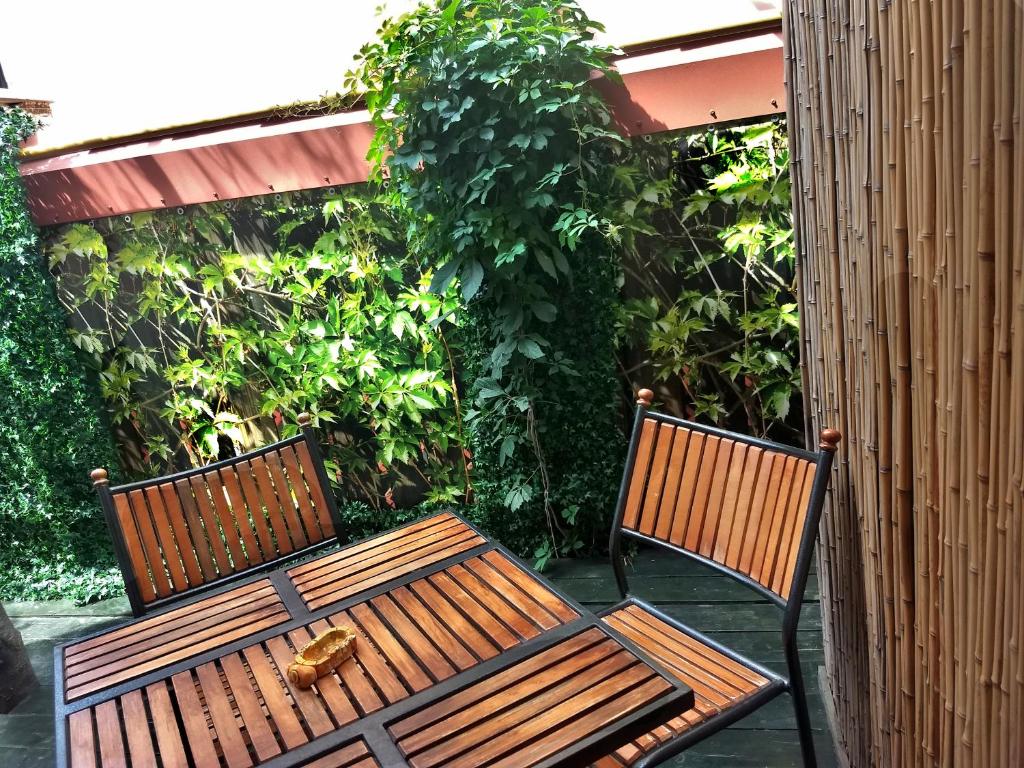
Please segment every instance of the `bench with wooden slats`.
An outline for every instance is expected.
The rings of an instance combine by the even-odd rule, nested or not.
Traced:
[[[63,648],[64,693],[66,701],[71,701],[138,676],[288,621],[291,617],[268,578],[257,581],[208,598],[192,605],[183,606],[109,631]]]
[[[817,527],[840,434],[833,429],[822,430],[818,453],[716,429],[648,410],[654,393],[641,389],[632,438],[610,542],[615,577],[624,601],[608,611],[605,621],[665,665],[696,691],[696,709],[670,721],[597,761],[599,768],[628,765],[641,760],[645,766],[658,764],[749,713],[783,691],[791,692],[805,764],[814,765],[813,743],[796,643],[796,630]],[[716,648],[703,635],[630,595],[621,555],[622,536],[682,554],[728,575],[763,595],[783,610],[781,638],[789,676],[780,677],[728,650]]]
[[[695,705],[693,709],[663,724],[619,749],[607,758],[606,766],[628,766],[660,745],[757,694],[762,694],[772,687],[782,688],[780,680],[771,680],[752,669],[710,647],[697,638],[649,613],[638,606],[633,605],[613,612],[605,617],[606,622],[647,652],[694,691]]]
[[[301,435],[231,459],[176,475],[110,488],[105,469],[94,470],[92,474],[112,534],[132,608],[136,615],[215,583],[302,553],[334,539],[338,514],[307,415],[300,415]]]
[[[485,544],[486,540],[457,517],[449,513],[442,513],[364,542],[347,547],[290,569],[287,575],[310,610],[316,610],[397,578],[402,577]]]
[[[393,723],[388,730],[408,764],[416,768],[526,768],[542,763],[558,753],[568,761],[573,750],[584,752],[600,742],[603,730],[613,723],[677,696],[676,683],[651,667],[613,639],[593,627]]]
[[[387,708],[579,617],[578,612],[498,551],[490,550],[314,621],[186,669],[102,703],[70,714],[67,721],[73,768],[118,765],[124,755],[161,756],[160,765],[167,765],[164,755],[199,766],[248,766],[258,764]],[[338,624],[354,628],[358,638],[354,656],[309,689],[301,690],[287,680],[286,669],[299,648],[320,632]],[[156,719],[173,716],[158,730]],[[181,713],[180,728],[172,713]]]

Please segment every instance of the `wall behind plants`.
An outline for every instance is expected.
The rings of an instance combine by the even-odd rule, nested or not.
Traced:
[[[288,194],[138,214],[58,227],[47,233],[46,250],[69,321],[71,338],[97,373],[122,445],[126,475],[154,475],[231,455],[294,434],[297,414],[307,410],[326,439],[327,468],[347,497],[380,508],[415,502],[450,500],[464,493],[467,476],[461,449],[453,352],[447,338],[457,317],[455,295],[428,292],[429,276],[407,257],[400,207],[362,185],[344,189]]]
[[[656,383],[663,407],[685,417],[798,445],[803,442],[794,251],[792,233],[788,143],[783,120],[762,123],[651,135],[633,140],[632,157],[635,197],[625,203],[628,226],[623,231],[623,301],[617,310],[622,374],[634,389]]]
[[[19,143],[35,129],[33,119],[18,109],[0,109],[0,414],[0,578],[0,597],[9,598],[23,595],[91,599],[119,592],[120,583],[98,505],[85,477],[89,467],[110,462],[112,454],[108,428],[94,383],[85,376],[66,334],[62,314],[40,252],[37,230],[30,219],[16,163]]]
[[[467,507],[467,513],[527,557],[547,539],[543,518],[510,509],[494,479],[518,468],[501,462],[503,431],[479,432],[493,447],[492,456],[467,453],[464,421],[479,372],[467,358],[491,348],[490,324],[465,310],[457,280],[439,296],[428,289],[433,270],[408,252],[406,212],[394,196],[359,185],[144,213],[50,228],[43,241],[74,343],[98,377],[122,455],[115,480],[157,475],[251,448],[290,434],[299,410],[314,411],[343,506],[347,537],[363,536],[420,514],[417,503],[465,502],[467,486],[490,492],[500,503]],[[606,421],[624,423],[632,410],[632,390],[657,380],[664,407],[703,421],[798,442],[791,429],[799,424],[798,400],[785,135],[782,125],[772,123],[636,139],[616,168],[618,244],[622,268],[583,249],[571,254],[575,288],[559,297],[567,332],[550,335],[554,353],[572,356],[578,369],[554,381],[535,428],[546,441],[548,463],[567,479],[554,501],[570,531],[580,511],[591,517],[575,553],[600,549],[614,498],[598,497],[586,474],[572,470],[578,461],[600,468],[614,494],[626,441],[594,439],[593,407],[580,391],[600,397]],[[620,377],[612,375],[613,344],[619,345]]]

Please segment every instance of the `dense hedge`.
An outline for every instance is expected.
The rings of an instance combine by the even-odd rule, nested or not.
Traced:
[[[24,189],[17,170],[18,143],[35,129],[34,119],[19,109],[0,110],[0,414],[0,575],[0,596],[8,598],[28,593],[37,597],[99,597],[120,589],[120,578],[115,570],[100,510],[87,481],[87,469],[111,462],[111,443],[102,407],[71,347],[49,276],[40,255],[37,231],[28,214]]]

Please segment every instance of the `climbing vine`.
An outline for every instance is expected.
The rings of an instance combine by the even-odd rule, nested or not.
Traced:
[[[666,134],[639,139],[633,150],[643,170],[637,180],[638,197],[625,202],[625,213],[632,226],[623,228],[627,299],[620,308],[619,333],[626,350],[623,367],[628,377],[662,382],[684,416],[746,432],[798,443],[802,439],[799,370],[799,347],[787,140],[782,123],[772,122],[716,129],[686,135]]]
[[[464,494],[467,478],[462,453],[452,353],[446,338],[456,320],[457,295],[428,291],[430,277],[407,259],[400,208],[364,186],[339,191],[286,194],[119,217],[59,227],[48,234],[46,249],[71,326],[71,338],[98,371],[104,397],[127,450],[126,463],[140,474],[155,475],[181,465],[200,464],[292,434],[298,412],[308,411],[327,440],[327,466],[349,497],[392,506],[404,492],[438,502]]]
[[[613,504],[621,447],[614,362],[614,310],[618,267],[613,248],[616,224],[601,213],[612,181],[609,171],[625,143],[612,126],[609,109],[591,82],[594,71],[614,76],[607,59],[611,51],[593,40],[599,29],[575,3],[552,0],[454,0],[444,5],[426,4],[383,24],[375,41],[364,48],[349,87],[363,90],[377,132],[370,153],[377,175],[411,210],[410,241],[414,251],[436,266],[431,288],[442,292],[457,279],[467,308],[466,339],[473,457],[481,478],[476,485],[477,513],[511,536],[521,549],[533,540],[539,559],[580,550],[603,538]],[[496,522],[510,513],[521,525]]]

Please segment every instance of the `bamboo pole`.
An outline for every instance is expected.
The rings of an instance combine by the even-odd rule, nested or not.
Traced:
[[[1024,23],[1020,0],[789,0],[784,27],[801,309],[805,396],[809,434],[825,424],[839,425],[845,435],[820,533],[819,559],[828,681],[840,725],[839,739],[851,766],[1024,766],[1024,413]]]

